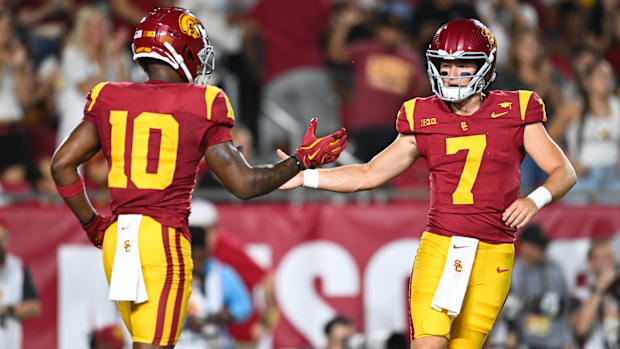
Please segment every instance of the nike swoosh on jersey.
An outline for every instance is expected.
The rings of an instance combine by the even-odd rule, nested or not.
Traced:
[[[500,269],[499,265],[497,268],[497,272],[500,273],[502,273],[507,271],[510,269]]]
[[[504,111],[506,112],[498,113],[496,114],[494,111],[491,115],[492,118],[496,118],[504,115],[508,113],[508,111]]]
[[[464,246],[461,246],[453,245],[454,250],[455,249],[459,249],[461,248],[472,247],[468,245]]]

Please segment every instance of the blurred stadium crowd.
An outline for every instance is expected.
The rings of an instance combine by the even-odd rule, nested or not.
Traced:
[[[205,25],[216,52],[216,72],[210,83],[225,88],[237,115],[233,138],[251,164],[274,159],[276,147],[292,150],[311,116],[319,116],[319,133],[345,126],[350,134],[349,152],[343,162],[367,161],[395,138],[394,119],[403,100],[430,94],[424,53],[437,27],[453,18],[478,18],[493,31],[498,43],[497,79],[491,89],[534,90],[545,100],[549,136],[565,149],[580,177],[567,202],[616,204],[620,202],[620,32],[620,0],[612,0],[248,0],[29,0],[4,0],[0,2],[0,197],[36,194],[56,196],[56,190],[48,167],[54,149],[81,120],[87,92],[100,81],[145,81],[146,75],[131,61],[131,40],[134,26],[153,7],[175,5],[191,9]],[[513,290],[488,347],[499,348],[576,348],[587,341],[598,340],[591,348],[617,348],[620,318],[618,287],[620,280],[615,270],[611,241],[594,242],[588,255],[591,274],[581,275],[575,292],[566,289],[566,281],[544,254],[548,241],[541,229],[532,228],[522,235],[521,252],[515,271]],[[107,182],[107,164],[101,155],[83,167],[88,190],[104,190]],[[398,188],[427,188],[427,171],[421,163],[389,184]],[[522,191],[527,192],[544,182],[544,175],[528,157],[522,165]],[[199,174],[199,189],[220,186],[205,166]]]
[[[319,116],[319,133],[345,125],[351,137],[347,162],[366,161],[395,138],[394,117],[402,102],[412,97],[430,95],[424,54],[430,38],[440,24],[457,17],[478,18],[493,30],[498,42],[498,76],[491,89],[527,89],[536,91],[546,102],[549,134],[567,151],[580,177],[575,193],[587,193],[574,200],[609,202],[620,196],[620,108],[617,83],[620,72],[620,7],[617,0],[487,0],[469,1],[447,0],[309,0],[300,2],[283,0],[187,0],[169,1],[147,0],[34,0],[30,1],[0,0],[0,184],[4,193],[55,193],[48,166],[54,149],[81,119],[86,94],[98,81],[143,81],[147,77],[131,60],[130,43],[134,26],[152,7],[174,5],[190,8],[204,23],[216,51],[217,69],[210,83],[224,87],[236,112],[235,140],[251,163],[275,159],[274,148],[292,149],[311,116]],[[84,167],[89,189],[104,189],[106,181],[106,163],[100,156]],[[390,184],[399,187],[427,187],[426,170],[418,165]],[[522,167],[524,192],[542,183],[544,175],[528,157]],[[219,186],[204,168],[199,179],[201,187]]]

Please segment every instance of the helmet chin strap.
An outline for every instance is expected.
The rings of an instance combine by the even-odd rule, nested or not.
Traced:
[[[188,82],[193,82],[194,80],[191,75],[186,65],[185,65],[183,57],[179,54],[176,51],[172,46],[172,45],[167,42],[164,42],[164,46],[168,49],[180,67],[181,67],[187,78]]]

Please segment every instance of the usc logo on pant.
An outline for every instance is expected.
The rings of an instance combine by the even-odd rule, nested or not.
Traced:
[[[456,272],[461,272],[463,267],[462,268],[461,260],[456,259],[454,263],[454,267]]]

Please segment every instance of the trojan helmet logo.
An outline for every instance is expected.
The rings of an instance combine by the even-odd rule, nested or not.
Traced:
[[[488,40],[489,44],[491,48],[492,49],[497,47],[496,42],[496,40],[494,34],[488,29],[486,28],[481,31],[482,35],[486,37]]]
[[[180,28],[183,33],[196,39],[200,38],[201,34],[198,28],[198,20],[192,16],[188,14],[184,14],[179,17],[179,24]]]

